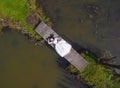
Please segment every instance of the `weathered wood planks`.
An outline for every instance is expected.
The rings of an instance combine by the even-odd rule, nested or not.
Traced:
[[[77,69],[81,71],[81,70],[85,68],[88,63],[85,59],[83,59],[81,55],[72,48],[70,53],[67,54],[64,58],[77,68]],[[42,36],[45,41],[47,41],[47,38],[51,35],[49,34],[54,34],[54,37],[58,37],[61,38],[56,32],[51,29],[51,27],[50,27],[46,24],[43,22],[42,22],[36,27],[35,31],[41,36]],[[52,45],[51,46],[54,48]]]

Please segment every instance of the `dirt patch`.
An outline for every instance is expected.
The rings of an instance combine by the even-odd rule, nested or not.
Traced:
[[[28,15],[30,16],[26,17],[26,21],[30,26],[35,27],[38,23],[40,21],[39,17],[35,14],[31,14],[33,15]]]

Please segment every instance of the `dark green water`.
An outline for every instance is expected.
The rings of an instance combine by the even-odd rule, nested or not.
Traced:
[[[118,0],[43,0],[37,0],[39,5],[39,3],[43,3],[44,9],[46,9],[46,12],[48,15],[52,20],[54,25],[53,26],[54,30],[60,34],[66,37],[72,41],[84,47],[87,47],[92,49],[97,48],[103,51],[106,51],[106,54],[110,54],[111,52],[111,56],[115,56],[115,64],[120,64],[120,16],[120,1]]]
[[[106,50],[112,54],[114,56],[116,56],[115,60],[115,64],[120,64],[120,16],[120,5],[119,7],[120,1],[118,0],[43,0],[37,0],[41,2],[42,2],[44,6],[48,13],[48,16],[53,20],[54,24],[54,30],[59,33],[59,34],[84,47],[92,47],[92,49],[97,48],[101,50]],[[80,88],[80,84],[78,83],[72,78],[60,67],[56,61],[59,58],[57,54],[52,50],[45,45],[41,46],[34,46],[34,42],[31,42],[22,35],[18,33],[14,32],[13,33],[9,32],[1,36],[0,37],[0,88]]]
[[[73,77],[72,77],[65,71],[61,68],[57,62],[57,61],[59,57],[56,53],[45,45],[39,46],[35,46],[34,43],[27,39],[26,38],[26,37],[19,33],[15,32],[5,32],[4,34],[0,36],[0,88],[78,88],[80,87],[80,83],[76,82]]]

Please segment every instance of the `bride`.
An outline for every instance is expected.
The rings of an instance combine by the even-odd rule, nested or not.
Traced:
[[[48,44],[51,44],[49,45],[53,44],[55,47],[56,52],[62,57],[63,57],[68,54],[71,50],[72,46],[64,40],[59,38],[54,38],[52,35],[51,37],[48,37],[47,41],[48,39]]]

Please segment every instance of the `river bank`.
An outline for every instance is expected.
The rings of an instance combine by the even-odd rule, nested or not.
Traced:
[[[8,1],[4,1],[0,0],[0,8],[1,6],[0,13],[0,30],[2,31],[6,31],[1,29],[5,29],[6,27],[10,27],[8,28],[12,30],[10,31],[16,31],[20,32],[29,38],[35,41],[36,41],[36,42],[41,40],[41,38],[34,30],[34,29],[39,22],[42,21],[46,22],[50,27],[52,25],[50,19],[47,17],[46,17],[42,7],[37,8],[36,5],[36,0],[20,0],[22,1],[17,0],[13,1],[13,0]],[[17,2],[18,4],[15,3]]]

